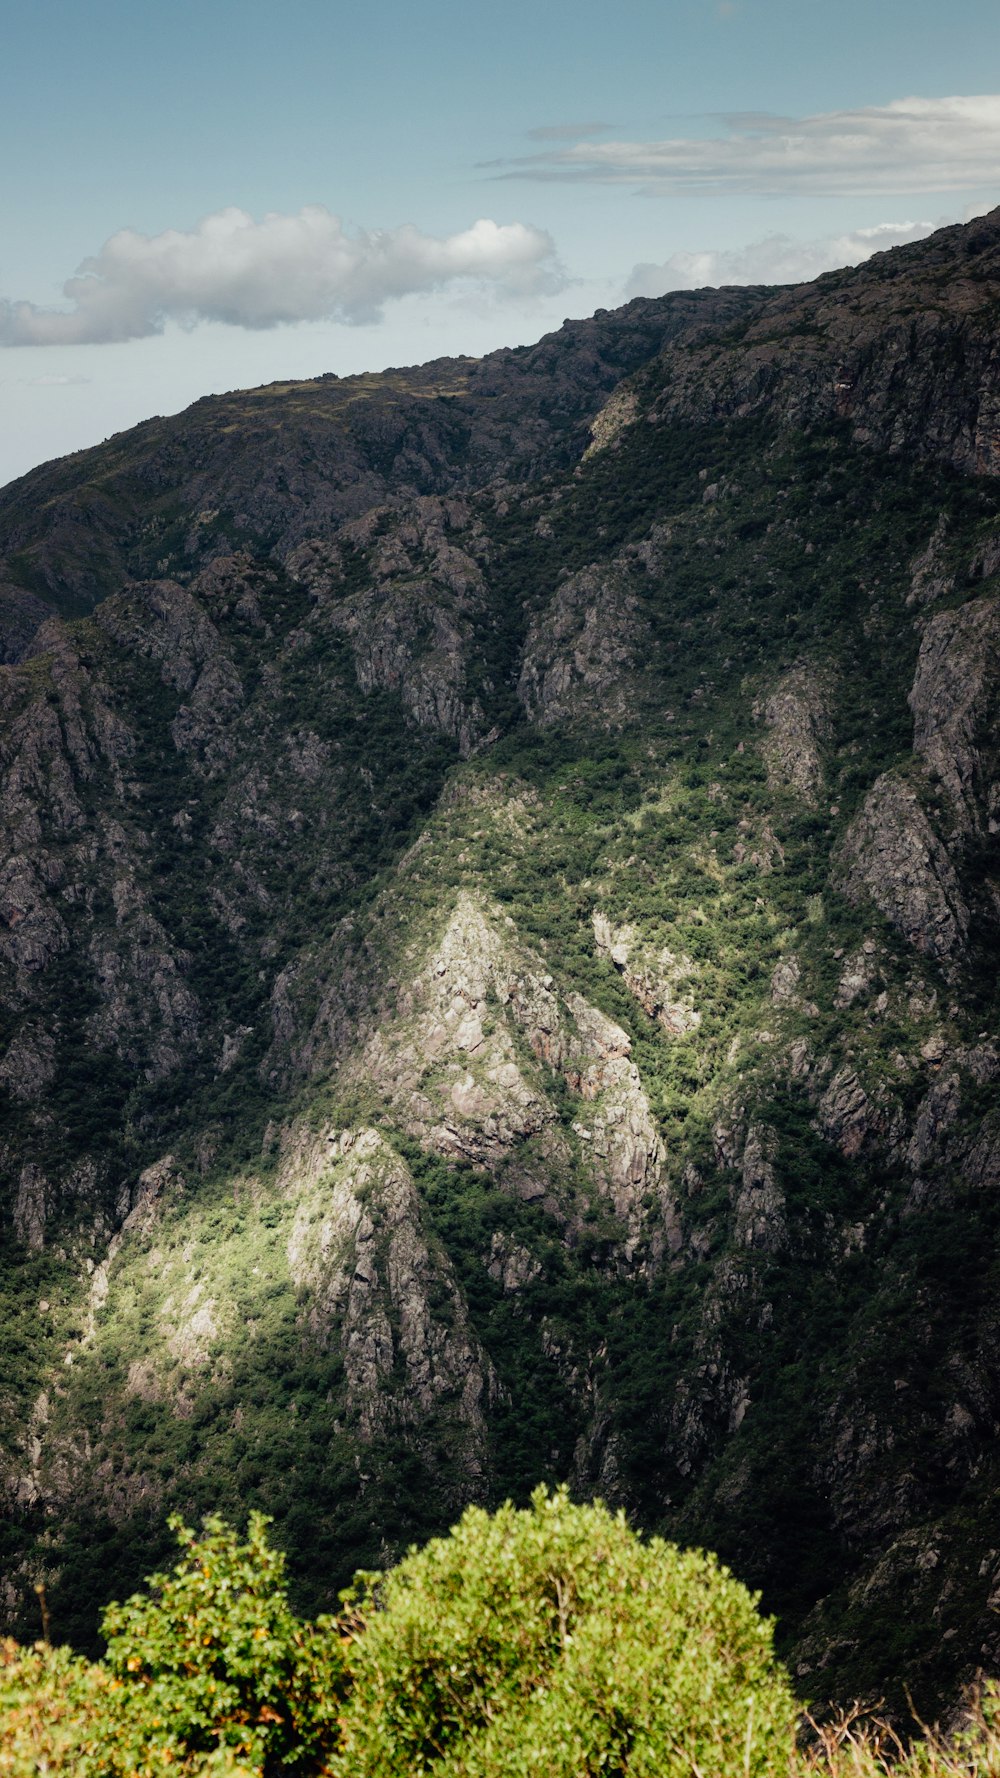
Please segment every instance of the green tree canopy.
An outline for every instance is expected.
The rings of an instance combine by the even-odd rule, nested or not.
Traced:
[[[345,1600],[354,1615],[351,1692],[344,1719],[345,1745],[337,1769],[346,1778],[401,1778],[401,1774],[434,1774],[436,1778],[581,1778],[627,1772],[631,1778],[754,1777],[787,1769],[796,1709],[787,1680],[773,1654],[771,1625],[759,1616],[754,1598],[712,1557],[635,1536],[623,1516],[537,1489],[528,1510],[467,1511],[450,1535],[411,1552],[389,1575],[362,1578]]]

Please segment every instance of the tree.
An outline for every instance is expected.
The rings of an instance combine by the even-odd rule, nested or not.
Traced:
[[[333,1619],[302,1623],[289,1610],[282,1555],[267,1542],[265,1516],[252,1514],[245,1543],[218,1517],[206,1518],[200,1535],[175,1517],[170,1522],[185,1553],[170,1572],[149,1577],[149,1593],[106,1608],[102,1628],[108,1643],[106,1664],[120,1688],[116,1702],[123,1732],[132,1728],[136,1747],[172,1750],[181,1757],[228,1747],[266,1775],[312,1772],[339,1738],[337,1722],[345,1685],[344,1648]]]
[[[454,1778],[603,1778],[627,1771],[630,1778],[759,1778],[788,1769],[796,1710],[788,1682],[773,1653],[771,1625],[757,1614],[755,1599],[712,1557],[636,1537],[623,1517],[598,1506],[574,1506],[565,1488],[552,1495],[538,1488],[527,1511],[469,1509],[450,1535],[412,1552],[388,1575],[361,1576],[344,1600],[355,1639],[350,1655],[351,1689],[344,1715],[344,1749],[332,1768],[344,1778],[400,1778],[401,1774]]]

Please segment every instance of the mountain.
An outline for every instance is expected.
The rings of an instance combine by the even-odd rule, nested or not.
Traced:
[[[912,1695],[928,1713],[978,1667],[1000,1670],[995,1492],[1000,1475],[1000,1028],[1000,781],[1000,211],[799,288],[685,292],[571,323],[530,349],[214,397],[36,471],[0,492],[2,1090],[4,1607],[9,1627],[30,1637],[43,1582],[57,1637],[90,1644],[99,1604],[131,1587],[167,1549],[167,1512],[273,1513],[304,1610],[327,1607],[354,1567],[384,1563],[458,1513],[556,1480],[625,1508],[639,1526],[714,1548],[765,1596],[804,1696]]]

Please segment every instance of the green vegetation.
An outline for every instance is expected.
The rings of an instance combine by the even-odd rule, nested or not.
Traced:
[[[543,1773],[560,1778],[619,1771],[645,1778],[677,1778],[698,1770],[763,1778],[788,1758],[793,1705],[787,1682],[772,1657],[770,1627],[757,1617],[750,1595],[709,1557],[635,1539],[622,1517],[537,1490],[528,1511],[468,1512],[451,1536],[412,1554],[387,1576],[367,1579],[345,1599],[362,1631],[350,1659],[351,1693],[344,1719],[343,1773],[388,1778],[407,1772],[467,1778],[510,1778]]]
[[[777,1643],[803,1680],[844,1698],[882,1688],[933,1713],[978,1661],[995,1577],[983,1568],[1000,1469],[993,1445],[1000,1202],[988,1152],[976,1184],[963,1171],[997,1095],[986,1045],[996,1029],[997,835],[954,840],[943,794],[913,755],[909,699],[923,618],[996,587],[982,566],[1000,517],[995,483],[860,450],[845,423],[788,431],[766,415],[725,425],[656,423],[660,364],[636,376],[637,423],[564,475],[590,395],[575,392],[558,450],[538,449],[534,480],[452,497],[476,435],[472,399],[424,381],[356,379],[223,398],[102,448],[78,488],[72,464],[40,472],[13,573],[44,592],[63,560],[65,614],[116,596],[68,633],[81,667],[36,659],[11,673],[11,736],[23,736],[29,890],[60,922],[0,1006],[3,1066],[25,1029],[39,1053],[3,1075],[3,1185],[21,1240],[3,1257],[6,1568],[22,1596],[21,1636],[38,1628],[30,1577],[45,1570],[56,1635],[93,1653],[99,1607],[166,1555],[168,1514],[270,1515],[296,1612],[329,1614],[354,1570],[387,1567],[474,1501],[525,1508],[538,1481],[622,1502],[643,1531],[714,1549],[778,1617]],[[845,901],[838,860],[853,815],[883,772],[906,779],[949,846],[975,916],[965,961],[940,965],[867,906]],[[504,952],[482,1019],[508,1046],[487,1065],[463,1047],[417,1057],[419,995],[459,898],[472,898]],[[510,995],[523,977],[550,978],[565,1036],[581,1002],[615,1024],[636,1071],[633,1100],[609,1106],[547,1037],[515,1019]],[[347,503],[399,475],[407,491],[350,532],[312,589],[279,559],[312,496],[324,547],[336,536],[343,463]],[[297,1144],[374,1127],[414,1193],[390,1205],[330,1164],[293,1165]],[[818,770],[806,794],[776,768],[762,706],[788,671],[802,672]],[[530,721],[519,679],[529,636],[557,657],[560,718]],[[549,1708],[590,1734],[569,1664],[517,1727],[518,1748],[553,1732]],[[594,1122],[613,1145],[641,1100],[633,1146],[612,1183],[595,1160]],[[557,601],[573,575],[590,585],[595,613],[582,643]],[[178,496],[177,462],[226,484],[194,514]],[[440,564],[413,488],[449,490]],[[514,1070],[529,1102],[523,1126],[495,1111],[498,1069]],[[915,559],[937,538],[935,605],[912,604]],[[487,1109],[452,1129],[450,1090],[468,1076]],[[625,699],[612,673],[622,611],[635,631]],[[127,575],[173,576],[175,605],[121,584]],[[673,1028],[655,998],[673,989],[696,1018]],[[934,1153],[916,1170],[907,1148],[921,1115]],[[260,473],[253,440],[280,438],[279,462]],[[605,1684],[613,1651],[579,1642]],[[83,1688],[109,1686],[105,1667],[72,1669]],[[838,1079],[855,1122],[823,1103]],[[616,1648],[647,1631],[622,1617]],[[507,446],[481,445],[490,477]]]
[[[622,1518],[539,1489],[528,1511],[468,1512],[450,1536],[411,1553],[389,1575],[363,1575],[343,1597],[340,1618],[299,1625],[288,1613],[280,1558],[267,1544],[262,1520],[252,1520],[246,1544],[215,1519],[199,1537],[177,1524],[183,1556],[170,1573],[151,1577],[149,1593],[105,1612],[106,1660],[89,1667],[61,1650],[6,1651],[0,1693],[7,1715],[0,1736],[0,1773],[73,1771],[86,1778],[187,1768],[209,1754],[220,1756],[206,1769],[377,1778],[423,1773],[481,1778],[534,1774],[564,1778],[618,1771],[669,1778],[709,1769],[719,1778],[762,1778],[787,1764],[793,1715],[792,1696],[771,1652],[770,1631],[744,1590],[710,1558],[635,1539]]]
[[[450,1535],[413,1550],[388,1574],[358,1574],[336,1617],[301,1623],[289,1613],[281,1558],[270,1546],[258,1515],[243,1542],[216,1517],[198,1535],[174,1520],[182,1555],[171,1571],[149,1577],[148,1592],[104,1612],[105,1658],[90,1665],[61,1647],[0,1644],[0,1778],[184,1778],[607,1778],[682,1778],[711,1773],[713,1778],[872,1778],[894,1771],[898,1778],[995,1778],[1000,1769],[1000,1691],[988,1686],[974,1702],[963,1731],[947,1743],[930,1731],[908,1750],[892,1727],[855,1711],[821,1725],[802,1717],[795,1749],[796,1706],[752,1597],[711,1557],[636,1538],[622,1516],[536,1489],[528,1510],[468,1511]]]

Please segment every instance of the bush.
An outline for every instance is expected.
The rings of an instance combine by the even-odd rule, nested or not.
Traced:
[[[200,1535],[171,1519],[184,1554],[171,1572],[149,1577],[149,1593],[109,1607],[102,1622],[108,1645],[106,1661],[92,1666],[68,1651],[41,1644],[24,1651],[11,1642],[0,1645],[0,1778],[28,1778],[28,1774],[72,1774],[72,1778],[158,1778],[165,1773],[256,1778],[319,1772],[338,1738],[345,1669],[343,1644],[332,1619],[304,1625],[290,1612],[284,1580],[284,1557],[267,1544],[265,1517],[253,1515],[245,1543],[218,1518],[208,1518]]]
[[[120,1685],[118,1710],[123,1733],[131,1726],[136,1750],[148,1744],[184,1756],[228,1747],[267,1774],[314,1771],[329,1746],[338,1739],[337,1718],[344,1689],[345,1665],[342,1643],[330,1618],[303,1624],[290,1611],[284,1577],[284,1557],[267,1543],[265,1516],[252,1514],[245,1544],[217,1516],[206,1519],[200,1536],[175,1517],[170,1522],[185,1553],[170,1573],[150,1576],[150,1596],[138,1595],[105,1611],[102,1628],[108,1643],[106,1665]]]
[[[54,1649],[42,1643],[26,1650],[7,1640],[0,1642],[0,1778],[140,1778],[258,1778],[258,1768],[250,1766],[224,1747],[212,1754],[178,1758],[172,1746],[152,1743],[140,1720],[124,1718],[120,1708],[120,1684],[105,1667],[86,1663],[65,1649]]]
[[[750,1778],[788,1769],[795,1707],[786,1678],[773,1656],[771,1626],[757,1615],[753,1598],[711,1557],[636,1538],[624,1519],[599,1506],[575,1506],[564,1489],[551,1496],[538,1489],[527,1512],[507,1505],[494,1515],[470,1508],[448,1538],[434,1540],[385,1576],[364,1577],[344,1602],[355,1615],[351,1695],[344,1714],[344,1750],[334,1768],[344,1778],[389,1778],[432,1773],[441,1778],[576,1778],[627,1772],[634,1778],[689,1778],[694,1773]]]
[[[992,1682],[970,1701],[963,1727],[946,1743],[934,1731],[908,1749],[891,1726],[856,1710],[810,1732],[801,1752],[793,1744],[795,1705],[754,1600],[713,1558],[633,1536],[622,1516],[537,1489],[529,1511],[470,1509],[450,1535],[409,1554],[389,1575],[358,1575],[341,1619],[302,1625],[288,1612],[282,1559],[267,1543],[264,1518],[253,1518],[245,1544],[217,1518],[208,1519],[200,1536],[175,1521],[184,1554],[171,1573],[151,1576],[152,1595],[108,1608],[108,1660],[92,1665],[65,1649],[0,1641],[0,1778],[425,1778],[845,1778],[1000,1778],[1000,1689]]]

